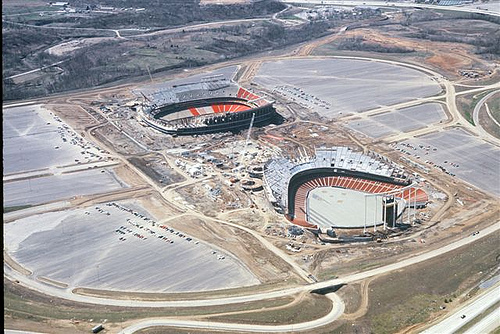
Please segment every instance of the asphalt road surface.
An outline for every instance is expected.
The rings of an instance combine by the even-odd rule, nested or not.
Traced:
[[[341,316],[344,310],[344,305],[341,299],[333,293],[325,295],[332,300],[334,306],[330,312],[324,317],[310,321],[301,323],[284,325],[262,325],[248,324],[226,323],[220,323],[208,321],[195,321],[172,319],[153,319],[140,322],[126,328],[119,333],[122,334],[129,334],[150,327],[162,326],[217,330],[254,332],[273,333],[278,333],[300,331],[315,328],[329,324]]]
[[[500,308],[497,308],[487,316],[485,317],[479,322],[464,332],[466,334],[489,333],[493,332],[496,329],[500,327]]]
[[[500,284],[497,284],[494,288],[483,294],[471,303],[459,309],[442,321],[422,332],[422,334],[431,334],[454,333],[476,317],[499,301],[500,301]],[[473,327],[483,327],[488,328],[490,325],[495,323],[494,316],[498,316],[499,312],[499,309],[495,309],[497,310],[491,314],[467,331],[467,333],[486,333],[489,331],[474,331]],[[500,318],[496,318],[497,325],[500,321]]]

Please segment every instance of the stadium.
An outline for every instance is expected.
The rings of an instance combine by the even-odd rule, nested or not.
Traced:
[[[236,132],[248,127],[252,124],[254,126],[261,126],[271,123],[276,119],[277,115],[272,102],[266,100],[262,97],[242,87],[221,75],[202,78],[200,82],[175,85],[166,89],[154,92],[148,96],[144,95],[145,103],[140,114],[143,122],[161,132],[173,135],[195,135],[222,132]]]
[[[313,230],[342,229],[364,229],[381,226],[385,229],[394,227],[412,221],[408,208],[420,208],[426,205],[428,197],[424,190],[418,188],[415,181],[400,167],[375,153],[367,155],[353,151],[348,147],[318,148],[314,156],[295,163],[285,158],[270,159],[264,166],[264,177],[266,192],[271,202],[278,212],[285,213],[288,220],[294,224]]]

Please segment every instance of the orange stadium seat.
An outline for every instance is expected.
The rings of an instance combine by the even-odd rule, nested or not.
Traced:
[[[193,116],[199,116],[200,114],[198,110],[196,109],[198,108],[189,108],[190,111]]]
[[[384,182],[350,177],[336,176],[328,177],[316,178],[308,181],[299,186],[295,195],[294,218],[288,217],[289,220],[300,226],[308,228],[317,228],[317,225],[310,224],[307,220],[307,216],[305,210],[307,206],[307,198],[311,190],[318,187],[335,187],[355,190],[373,194],[384,193],[400,189],[404,187]],[[411,202],[424,203],[428,201],[428,196],[424,190],[412,187],[408,189],[403,190],[402,197],[404,199]]]

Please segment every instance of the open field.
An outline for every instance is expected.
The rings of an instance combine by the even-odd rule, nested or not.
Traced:
[[[87,287],[101,289],[160,292],[175,292],[222,289],[257,284],[258,280],[230,254],[212,248],[203,242],[192,239],[176,230],[167,231],[151,220],[146,220],[132,213],[114,206],[101,205],[97,207],[71,211],[51,213],[19,220],[5,226],[6,248],[14,259],[34,272],[37,277],[42,276],[75,287]],[[135,209],[135,204],[123,206],[138,212],[145,211],[141,208]]]
[[[262,324],[271,324],[275,325],[300,322],[322,317],[330,311],[332,307],[331,301],[329,301],[326,297],[312,294],[306,294],[300,297],[298,302],[288,307],[277,308],[273,310],[256,311],[237,314],[229,314],[221,316],[209,317],[215,321],[220,321],[241,323]]]
[[[483,127],[486,131],[495,137],[500,139],[500,92],[497,92],[486,101],[482,106],[479,111],[478,119],[479,121],[479,125]]]
[[[491,22],[483,16],[465,18],[464,14],[435,10],[412,11],[409,16],[402,12],[392,11],[387,12],[387,20],[374,24],[369,27],[358,27],[350,29],[338,38],[315,49],[313,54],[318,56],[339,55],[361,55],[378,58],[390,59],[420,64],[438,70],[441,74],[459,81],[464,81],[472,85],[478,84],[476,80],[469,80],[459,74],[460,70],[471,70],[478,74],[478,78],[485,80],[498,80],[498,74],[493,61],[498,59],[499,50],[495,42],[498,38],[498,24]]]
[[[332,119],[342,114],[358,113],[381,106],[399,103],[422,97],[432,96],[441,92],[440,86],[426,75],[415,70],[393,65],[371,61],[340,59],[300,59],[298,60],[283,60],[264,63],[257,74],[255,82],[271,90],[283,85],[288,85],[301,90],[291,97],[298,99],[302,92],[325,101],[331,105],[330,109],[316,107],[312,98],[303,102],[314,108],[315,112],[328,119]]]
[[[493,145],[480,141],[462,129],[456,128],[452,128],[441,132],[433,133],[409,140],[398,143],[398,147],[403,149],[418,157],[424,165],[426,160],[442,167],[454,174],[459,178],[495,195],[500,195],[500,180],[498,174],[498,167],[500,164],[500,149]],[[404,144],[411,144],[415,149],[409,148]],[[431,149],[425,149],[430,145]],[[431,164],[427,164],[430,169]]]
[[[409,326],[429,320],[445,314],[448,310],[440,310],[439,306],[444,306],[448,309],[458,304],[458,301],[469,299],[464,294],[477,285],[481,280],[491,275],[492,270],[496,270],[496,245],[500,236],[498,233],[479,241],[472,245],[457,250],[424,263],[374,280],[369,287],[369,307],[366,315],[355,321],[355,327],[360,331],[364,328],[370,328],[373,333],[382,333],[395,332]]]

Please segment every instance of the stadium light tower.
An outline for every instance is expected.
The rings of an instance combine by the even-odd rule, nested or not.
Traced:
[[[243,160],[246,152],[250,137],[251,131],[254,121],[255,117],[255,113],[253,113],[252,116],[245,142],[244,147],[241,153],[240,167],[241,166],[243,165]]]

